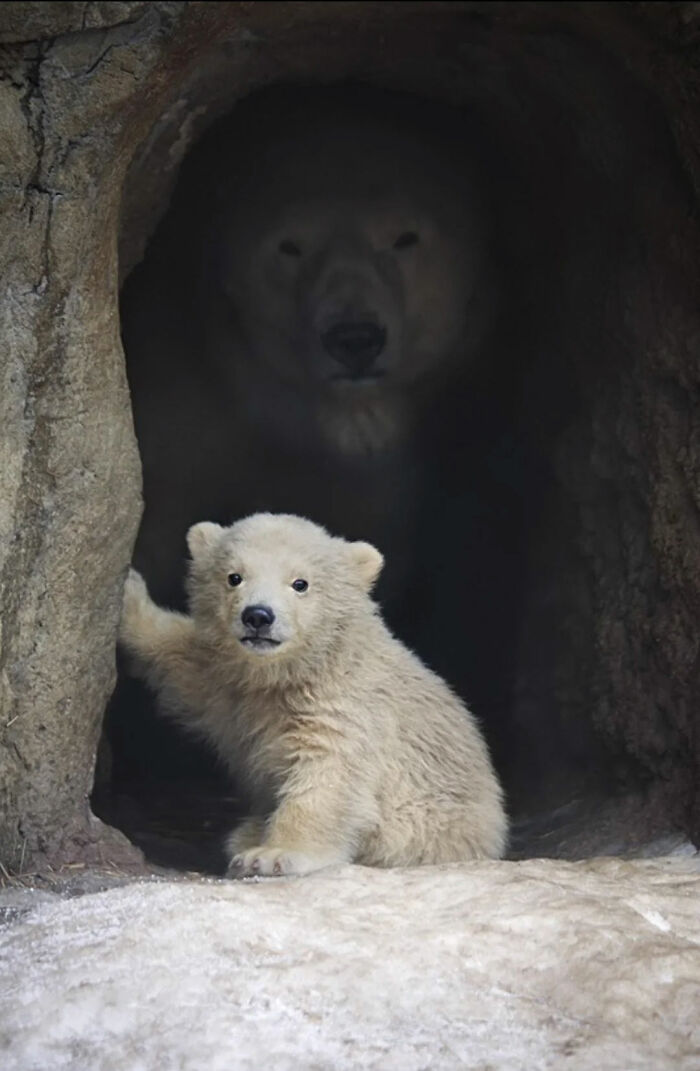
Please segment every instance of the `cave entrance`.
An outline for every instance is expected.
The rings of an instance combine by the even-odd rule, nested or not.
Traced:
[[[405,75],[377,84],[278,84],[250,95],[213,123],[187,157],[169,205],[123,290],[122,325],[137,431],[144,464],[145,515],[135,557],[158,601],[182,606],[186,528],[202,518],[225,523],[260,509],[303,513],[341,535],[375,541],[390,564],[378,592],[389,625],[464,697],[481,721],[508,795],[514,826],[513,854],[581,855],[635,843],[669,826],[668,810],[642,799],[654,772],[625,737],[625,720],[610,714],[612,692],[601,667],[618,659],[616,623],[601,605],[601,590],[615,599],[650,556],[648,525],[643,516],[644,458],[628,452],[635,433],[620,434],[637,346],[654,336],[644,302],[649,249],[663,228],[654,214],[661,188],[680,204],[684,197],[664,123],[653,101],[586,44],[545,35],[515,59],[489,51],[460,76],[459,99],[439,100],[436,69],[425,93]],[[437,173],[446,176],[430,225],[469,252],[442,287],[460,290],[468,313],[443,345],[441,317],[450,316],[433,270],[420,316],[438,316],[432,365],[400,383],[401,410],[384,417],[401,429],[355,449],[347,438],[376,419],[374,395],[346,400],[318,420],[335,444],[310,431],[306,386],[288,359],[311,360],[297,336],[289,343],[288,306],[243,287],[248,305],[237,307],[229,249],[244,248],[250,274],[274,289],[279,272],[295,270],[295,298],[308,281],[295,263],[323,230],[317,216],[299,218],[299,204],[326,191],[329,206],[373,182],[396,198],[392,256],[414,255],[413,286],[386,314],[405,342],[385,374],[400,376],[400,356],[410,348],[412,301],[424,301],[419,258],[424,216],[406,207],[406,189],[434,196]],[[206,749],[157,717],[147,696],[123,677],[108,714],[93,803],[97,814],[123,829],[155,862],[195,869],[221,870],[220,837],[245,813],[246,803]],[[364,112],[375,125],[352,161],[308,140],[288,171],[293,134],[326,122],[330,143]],[[385,160],[378,175],[371,148],[379,115],[408,146],[390,182]],[[296,229],[275,231],[261,206],[268,195],[288,228],[290,205],[270,178],[275,169],[287,177]],[[258,269],[254,237],[267,242],[272,231],[283,264]],[[265,344],[278,355],[264,368]],[[311,180],[318,151],[320,181]],[[375,308],[364,318],[376,326]]]

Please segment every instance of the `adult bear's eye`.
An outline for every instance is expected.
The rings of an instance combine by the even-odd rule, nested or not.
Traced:
[[[419,238],[416,232],[410,231],[411,232],[406,232],[399,236],[394,243],[394,249],[403,249],[408,248],[417,244],[419,240]]]
[[[240,574],[236,573],[230,573],[227,578],[229,584],[232,588],[238,586],[242,582],[242,578]]]
[[[291,585],[295,591],[299,592],[303,592],[307,590],[309,586],[308,582],[304,579],[300,578],[294,581]]]
[[[297,244],[290,240],[284,240],[280,242],[278,249],[281,253],[287,256],[300,258],[302,254],[300,248]]]

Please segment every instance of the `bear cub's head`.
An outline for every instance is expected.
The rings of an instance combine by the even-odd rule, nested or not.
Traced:
[[[249,663],[287,662],[301,655],[321,657],[358,616],[376,613],[376,605],[368,595],[383,566],[383,557],[371,544],[334,538],[314,522],[291,515],[262,513],[248,517],[227,528],[210,522],[197,523],[188,532],[187,541],[192,559],[189,580],[190,607],[199,624],[214,638],[228,647],[231,656]]]

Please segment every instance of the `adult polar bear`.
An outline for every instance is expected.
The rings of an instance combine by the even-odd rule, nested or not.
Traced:
[[[480,342],[486,312],[484,218],[473,184],[450,142],[403,111],[360,108],[356,99],[340,112],[332,96],[331,103],[286,114],[277,129],[258,129],[250,166],[239,166],[238,179],[220,189],[221,284],[244,342],[238,361],[227,360],[228,321],[214,325],[212,353],[222,356],[233,386],[249,398],[254,382],[267,409],[271,384],[276,384],[284,399],[274,425],[281,431],[286,419],[295,438],[303,426],[321,434],[328,447],[348,456],[385,452],[408,430],[423,388],[441,381],[452,365]]]
[[[301,513],[351,538],[367,537],[388,551],[389,568],[380,595],[389,613],[416,561],[417,513],[427,478],[423,433],[429,438],[435,400],[479,350],[492,314],[492,285],[484,211],[470,167],[437,106],[357,88],[270,91],[242,104],[191,154],[172,211],[154,240],[151,254],[127,287],[122,314],[137,430],[143,458],[145,513],[135,558],[157,598],[174,600],[184,571],[181,550],[186,529],[203,515],[227,523],[239,516],[262,510]]]

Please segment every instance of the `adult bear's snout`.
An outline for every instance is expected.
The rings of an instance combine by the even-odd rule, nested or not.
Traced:
[[[328,354],[342,366],[348,378],[362,378],[372,372],[372,367],[376,359],[385,347],[387,334],[386,329],[370,322],[357,322],[347,321],[336,324],[322,334],[321,341]]]

